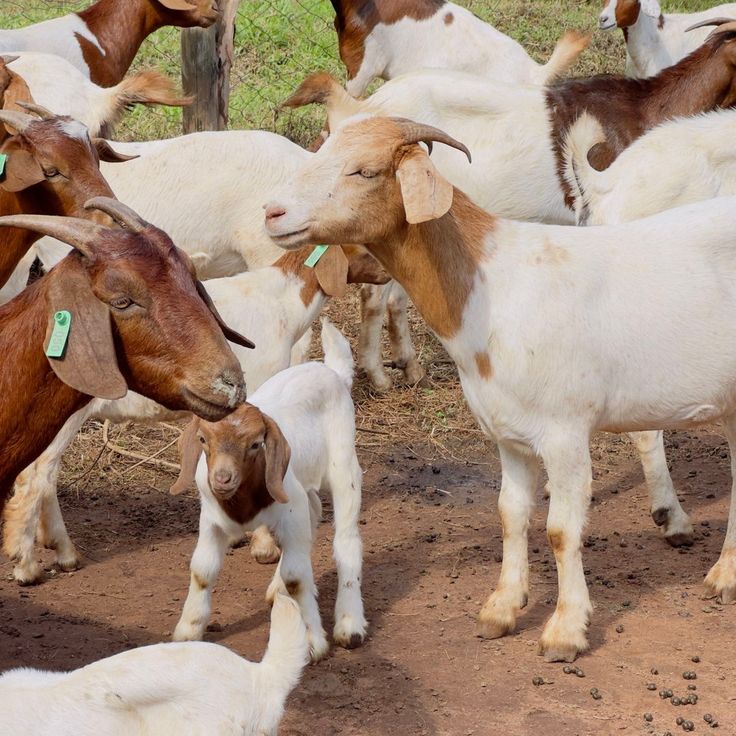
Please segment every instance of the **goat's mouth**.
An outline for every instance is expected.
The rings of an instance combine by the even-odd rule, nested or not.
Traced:
[[[274,233],[268,229],[268,234],[275,244],[284,249],[295,249],[300,247],[310,241],[309,234],[309,225],[286,233]]]
[[[599,20],[598,24],[599,30],[606,31],[616,28],[617,24],[615,20],[606,22],[606,21]]]
[[[208,421],[219,421],[231,413],[233,408],[224,396],[222,403],[217,402],[207,399],[185,387],[182,392],[183,397],[188,409],[199,417]]]
[[[217,483],[216,481],[210,480],[210,488],[214,496],[219,500],[226,501],[232,498],[238,490],[240,483],[238,479],[225,484]]]

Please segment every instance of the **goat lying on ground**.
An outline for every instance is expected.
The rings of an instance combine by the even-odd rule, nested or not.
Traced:
[[[417,308],[457,364],[465,396],[481,427],[498,442],[503,474],[499,503],[504,535],[504,555],[499,584],[480,612],[480,634],[494,638],[512,631],[528,597],[527,532],[537,486],[539,457],[547,469],[550,498],[547,533],[558,567],[559,601],[540,638],[540,650],[549,661],[572,660],[587,647],[586,630],[592,609],[582,567],[581,538],[591,491],[590,435],[597,430],[616,432],[691,427],[721,419],[732,451],[732,471],[736,479],[736,257],[732,242],[736,221],[736,199],[726,197],[670,211],[635,223],[597,228],[566,228],[504,220],[487,214],[441,176],[417,142],[441,141],[468,153],[462,145],[437,129],[401,119],[371,118],[345,122],[266,209],[266,228],[277,244],[290,250],[308,241],[326,243],[361,242],[407,290]],[[708,594],[727,602],[736,600],[736,493],[733,489],[729,524],[721,556],[705,578]]]
[[[284,370],[264,383],[231,417],[215,424],[194,420],[181,437],[182,472],[171,493],[183,491],[195,477],[201,500],[199,536],[191,564],[191,583],[183,611],[174,633],[175,640],[200,639],[210,616],[211,594],[229,545],[243,536],[244,531],[264,524],[274,531],[282,547],[281,561],[267,593],[270,599],[282,588],[298,601],[307,629],[312,660],[317,661],[328,652],[328,644],[321,624],[310,557],[315,527],[322,509],[317,494],[322,489],[331,491],[335,525],[334,552],[338,576],[334,637],[336,644],[351,648],[362,644],[366,628],[361,592],[362,545],[358,528],[362,475],[355,451],[354,409],[350,391],[354,371],[348,341],[325,319],[321,333],[326,363],[306,363]]]
[[[149,225],[121,203],[108,198],[96,198],[86,205],[105,212],[128,229],[107,229],[82,219],[32,215],[0,216],[0,227],[28,228],[63,240],[76,249],[54,269],[0,309],[0,396],[0,448],[0,511],[18,474],[46,448],[68,418],[95,397],[122,398],[129,387],[173,409],[186,409],[206,418],[221,419],[244,399],[243,373],[225,338],[247,345],[253,345],[226,327],[193,275],[191,265],[163,232]]]
[[[216,0],[125,0],[99,0],[85,10],[31,25],[18,29],[0,30],[0,53],[24,51],[35,51],[62,57],[86,77],[102,87],[117,85],[123,78],[145,38],[157,29],[168,25],[182,27],[209,27],[217,18]]]
[[[297,606],[288,596],[277,594],[273,605],[268,647],[261,662],[256,664],[245,660],[223,646],[200,642],[156,644],[120,653],[68,673],[22,668],[9,671],[0,676],[0,699],[4,703],[0,714],[0,731],[7,734],[46,736],[172,736],[179,734],[190,736],[275,736],[287,697],[298,681],[308,658],[306,631]]]
[[[576,60],[589,43],[589,38],[570,31],[561,38],[548,62],[543,65],[537,64],[519,43],[482,20],[464,7],[442,0],[419,0],[401,5],[389,0],[375,0],[367,4],[358,0],[332,0],[341,58],[348,71],[347,90],[355,97],[363,95],[371,82],[378,77],[388,80],[417,69],[433,67],[459,70],[515,83],[543,85],[562,75]]]
[[[341,296],[348,283],[384,283],[388,277],[376,261],[361,249],[353,246],[345,249],[331,248],[312,269],[303,263],[313,248],[308,247],[295,252],[282,254],[274,266],[206,282],[206,289],[223,319],[241,333],[250,335],[258,347],[254,350],[232,346],[244,372],[247,390],[250,395],[267,379],[289,366],[291,351],[321,311],[329,296]],[[38,459],[17,477],[14,494],[5,508],[3,532],[5,553],[15,561],[14,577],[21,584],[35,583],[41,578],[42,570],[34,556],[34,539],[55,550],[55,560],[62,569],[69,570],[79,566],[79,556],[66,530],[57,499],[57,479],[62,456],[86,420],[92,417],[118,423],[129,420],[153,422],[181,418],[181,413],[173,412],[130,391],[125,398],[115,401],[96,399],[70,417],[54,440]],[[262,529],[253,534],[251,553],[260,562],[276,562],[280,552],[269,534]]]
[[[604,0],[604,8],[597,21],[601,30],[622,29],[627,51],[626,73],[630,76],[644,78],[656,75],[663,69],[675,64],[702,44],[708,32],[702,29],[687,30],[705,20],[725,16],[736,17],[736,3],[719,5],[704,11],[686,14],[663,14],[658,0]]]

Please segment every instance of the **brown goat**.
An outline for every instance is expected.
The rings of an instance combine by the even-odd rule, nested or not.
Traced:
[[[85,202],[95,196],[114,196],[99,169],[99,161],[124,161],[132,158],[115,153],[106,141],[99,139],[91,141],[84,125],[68,117],[57,117],[42,108],[24,103],[19,103],[41,115],[41,119],[12,111],[0,110],[0,130],[5,131],[4,124],[16,133],[6,138],[0,147],[0,155],[6,156],[3,173],[0,177],[0,215],[27,214],[63,215],[99,218],[99,213],[93,216],[84,207]],[[10,228],[0,231],[0,288],[4,285],[20,260],[40,235],[25,229]]]
[[[0,226],[28,228],[64,241],[76,249],[45,276],[0,309],[0,353],[4,356],[0,372],[0,447],[0,511],[18,473],[41,453],[71,414],[87,403],[92,397],[119,398],[130,388],[172,409],[188,410],[206,419],[219,420],[244,400],[245,390],[242,371],[225,338],[249,348],[253,344],[225,326],[193,273],[191,262],[162,231],[140,219],[132,210],[110,198],[95,198],[87,206],[107,213],[126,229],[109,229],[82,219],[24,215],[0,218]],[[71,329],[62,359],[46,358],[42,334],[49,342],[56,312],[67,309],[71,314]]]

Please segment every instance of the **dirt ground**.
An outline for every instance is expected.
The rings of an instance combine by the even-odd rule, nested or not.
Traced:
[[[709,730],[702,715],[712,713],[723,736],[736,734],[735,608],[701,599],[701,580],[718,556],[726,526],[730,485],[727,446],[715,431],[669,433],[668,456],[677,489],[696,526],[696,542],[690,549],[669,549],[651,520],[641,470],[627,438],[601,437],[594,445],[594,494],[584,559],[595,611],[590,633],[591,651],[576,662],[585,675],[564,674],[561,664],[546,664],[536,653],[536,640],[555,603],[556,573],[543,528],[547,505],[541,493],[530,533],[531,597],[515,635],[492,642],[475,637],[475,616],[497,579],[501,556],[501,531],[495,505],[501,477],[496,450],[479,436],[463,406],[451,371],[434,347],[424,345],[422,358],[430,364],[430,389],[398,389],[387,397],[372,397],[362,381],[357,386],[359,457],[364,471],[364,504],[361,528],[365,544],[364,593],[371,634],[363,647],[352,651],[336,649],[320,664],[309,667],[290,699],[280,733],[286,736],[433,736],[666,734],[682,732],[674,720],[680,715],[694,722],[697,733]],[[0,561],[0,669],[22,665],[56,669],[73,668],[124,649],[168,639],[178,618],[188,585],[188,562],[196,539],[198,503],[194,494],[173,498],[165,492],[174,477],[164,469],[139,466],[107,452],[102,454],[100,429],[91,424],[72,449],[59,497],[72,538],[86,558],[82,569],[68,574],[49,569],[42,585],[20,589],[10,578],[11,562]],[[245,546],[231,551],[214,593],[213,624],[207,636],[252,659],[259,659],[267,641],[269,612],[263,598],[273,567],[256,565]],[[325,629],[331,630],[336,580],[331,554],[331,507],[325,498],[325,517],[313,557]],[[698,704],[677,707],[658,696],[662,688],[687,695],[686,670],[695,670]],[[149,455],[177,435],[158,428],[136,438]],[[131,430],[121,430],[109,439],[122,443]],[[603,698],[594,701],[590,689],[597,688]],[[433,416],[437,431],[425,429]]]

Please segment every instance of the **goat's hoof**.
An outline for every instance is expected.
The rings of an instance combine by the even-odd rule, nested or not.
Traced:
[[[35,561],[22,566],[18,565],[15,566],[13,572],[13,576],[16,582],[22,586],[29,586],[37,584],[41,581],[43,573],[41,566]]]
[[[62,571],[69,572],[79,569],[81,567],[81,563],[79,557],[75,555],[70,556],[60,557],[57,560],[57,564]]]
[[[202,628],[191,624],[186,624],[178,623],[172,636],[172,641],[176,642],[197,641],[201,641],[204,631]]]
[[[323,632],[322,632],[321,636],[317,637],[310,636],[309,650],[311,663],[314,664],[323,659],[329,653],[329,644]]]
[[[716,598],[721,604],[731,604],[736,602],[736,551],[724,554],[719,560],[711,569],[705,579],[705,598]]]
[[[668,544],[673,547],[688,547],[693,545],[693,533],[675,532],[671,534],[665,534],[665,539]]]
[[[390,391],[393,385],[391,380],[385,372],[365,371],[368,377],[374,391],[378,393],[384,393]]]
[[[577,656],[588,649],[588,644],[586,635],[588,616],[587,613],[582,620],[578,615],[573,620],[569,617],[563,617],[556,611],[546,624],[539,641],[538,652],[548,662],[573,662]]]
[[[693,544],[693,526],[687,514],[681,509],[672,509],[663,507],[652,511],[651,515],[654,522],[657,526],[662,527],[665,540],[670,546],[674,547],[689,546]]]
[[[555,645],[544,645],[540,639],[538,650],[539,654],[543,656],[546,662],[566,662],[570,663],[574,661],[580,653],[584,650],[573,644],[565,644],[559,643]]]
[[[342,616],[339,622],[335,625],[333,633],[333,638],[336,645],[346,649],[354,649],[361,646],[364,641],[367,624],[363,618],[362,624],[357,625],[352,616]]]
[[[516,627],[516,614],[512,611],[502,611],[497,608],[491,613],[482,610],[478,618],[476,629],[478,637],[489,639],[493,639],[500,638],[509,634],[513,633]]]
[[[425,372],[421,365],[416,361],[409,361],[404,370],[406,383],[411,386],[429,387],[430,385]]]

